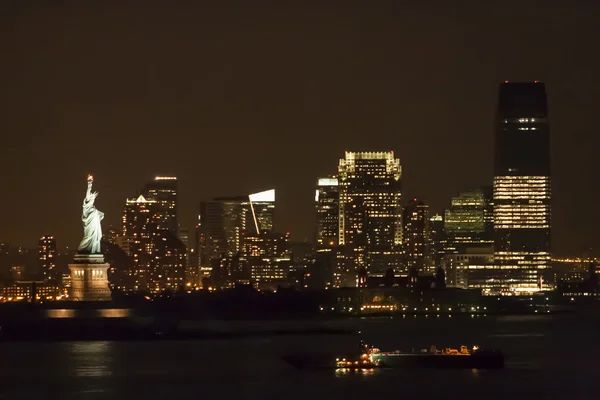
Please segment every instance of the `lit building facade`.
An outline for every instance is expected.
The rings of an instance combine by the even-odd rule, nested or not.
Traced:
[[[157,216],[155,211],[156,201],[146,199],[142,194],[136,198],[127,199],[123,214],[123,237],[127,238],[128,243],[129,254],[133,259],[133,267],[130,273],[131,282],[127,286],[132,290],[141,290],[147,288],[149,277],[147,266],[150,261],[149,258],[153,251],[154,236],[158,234],[158,225]]]
[[[142,194],[136,198],[127,200],[123,215],[123,236],[128,242],[128,253],[133,259],[133,266],[129,273],[128,283],[124,286],[131,290],[147,290],[154,293],[166,290],[175,290],[185,283],[186,255],[186,248],[170,229],[166,228],[164,222],[164,207],[156,200],[146,199]]]
[[[291,253],[289,247],[289,234],[277,234],[266,231],[261,233],[244,235],[243,246],[240,257],[240,264],[244,266],[242,269],[248,271],[250,276],[250,283],[259,289],[274,289],[286,283],[292,264]]]
[[[161,229],[167,229],[177,237],[179,237],[179,230],[177,198],[177,178],[173,176],[156,176],[153,181],[146,184],[142,193],[145,198],[155,202],[154,208]]]
[[[254,231],[258,233],[263,232],[272,232],[274,225],[275,201],[275,190],[273,189],[261,192],[248,195],[248,199],[247,208],[249,208],[251,219],[252,217],[251,224],[253,224],[253,228],[247,227],[243,231],[248,232]]]
[[[52,236],[43,236],[39,239],[38,246],[38,258],[40,267],[43,274],[44,280],[51,280],[56,281],[61,277],[57,275],[56,262],[56,258],[57,254],[56,249],[56,239]]]
[[[166,290],[175,291],[179,289],[185,285],[185,281],[187,269],[187,257],[186,246],[170,230],[161,230],[159,234],[154,237],[154,260],[149,264],[150,280],[149,291],[156,293]]]
[[[429,212],[429,206],[417,198],[413,198],[404,208],[402,214],[402,220],[406,270],[400,271],[401,275],[407,275],[410,270],[413,269],[420,273],[433,274],[435,270],[431,253],[430,219]]]
[[[68,297],[66,290],[57,284],[45,282],[25,281],[18,281],[8,286],[0,287],[0,303],[9,302],[13,302],[28,301],[28,302],[44,300],[66,300]]]
[[[401,199],[401,171],[400,160],[396,158],[393,151],[385,152],[346,152],[344,158],[339,161],[338,173],[339,197],[339,221],[338,240],[340,251],[334,273],[334,286],[357,286],[358,271],[364,268],[370,276],[383,276],[389,268],[398,269],[402,252]]]
[[[230,197],[221,197],[201,203],[197,229],[197,240],[199,244],[198,256],[200,265],[210,264],[210,260],[222,256],[232,256],[241,252],[242,246],[242,235],[248,234],[273,231],[273,226],[275,207],[275,189],[269,190],[244,196]]]
[[[339,220],[339,190],[337,178],[319,178],[317,181],[317,187],[315,197],[316,214],[317,214],[316,240],[317,248],[328,248],[338,246]]]
[[[337,178],[329,177],[327,178],[318,178],[315,196],[316,222],[316,246],[315,250],[317,254],[314,263],[310,269],[312,288],[316,288],[320,289],[333,286],[333,272],[336,268],[338,257],[339,243],[338,239],[339,231],[339,187]]]
[[[430,238],[430,247],[433,264],[436,268],[441,265],[441,258],[446,241],[444,226],[444,218],[441,214],[436,214],[431,216],[429,220]]]
[[[446,210],[444,230],[446,235],[446,239],[441,260],[441,264],[446,273],[448,287],[471,288],[485,288],[485,275],[491,271],[490,278],[495,275],[493,259],[494,254],[493,237],[493,205],[491,188],[485,187],[467,190],[452,198],[450,207]]]
[[[219,270],[224,271],[239,269],[236,261],[243,251],[244,237],[264,233],[271,233],[274,228],[275,200],[275,189],[251,194],[246,196],[226,197],[220,197],[201,202],[196,229],[196,246],[195,257],[197,261],[196,274],[199,285],[215,270],[215,265],[220,265]],[[236,275],[245,276],[243,271]],[[214,260],[226,260],[218,263]]]
[[[551,193],[550,170],[550,138],[545,85],[536,81],[524,83],[505,83],[500,85],[495,142],[495,174],[493,191],[494,207],[494,262],[497,268],[496,274],[489,282],[489,292],[512,294],[528,294],[545,288],[543,277],[551,262]]]
[[[462,192],[457,196],[452,198],[450,207],[445,212],[444,230],[449,244],[458,247],[465,245],[470,246],[478,244],[489,244],[493,243],[493,215],[492,217],[493,210],[491,194],[491,190],[487,188],[476,188]]]

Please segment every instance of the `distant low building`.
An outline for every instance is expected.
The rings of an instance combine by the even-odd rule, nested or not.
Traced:
[[[44,300],[59,300],[67,298],[65,290],[61,286],[43,281],[16,281],[11,285],[0,288],[0,302],[28,301],[28,302]]]
[[[415,290],[405,287],[378,287],[376,288],[341,288],[328,291],[329,301],[321,305],[321,311],[364,314],[387,312],[422,313],[467,313],[479,311],[483,311],[481,304],[482,295],[480,290],[474,289],[425,289]]]

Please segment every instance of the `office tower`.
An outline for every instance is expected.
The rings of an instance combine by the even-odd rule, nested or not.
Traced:
[[[201,211],[198,217],[197,225],[195,227],[195,235],[194,244],[195,254],[193,255],[194,261],[193,266],[195,270],[195,279],[194,283],[200,287],[204,288],[204,282],[208,279],[213,268],[212,260],[216,258],[215,256],[216,252],[214,251],[215,247],[211,240],[214,237],[207,232],[202,230],[208,228],[202,225],[202,215],[206,215],[206,213],[202,211],[203,207],[207,203],[202,203],[201,206]]]
[[[43,236],[39,239],[38,246],[38,258],[40,267],[43,274],[44,280],[54,280],[58,279],[56,268],[56,239],[52,236]]]
[[[486,269],[493,267],[492,207],[491,188],[485,187],[469,189],[452,198],[450,207],[446,210],[444,227],[446,239],[441,263],[446,272],[448,286],[465,288],[469,287],[485,289],[486,285],[481,281],[486,279]]]
[[[317,181],[317,186],[315,198],[315,202],[317,218],[316,239],[317,248],[330,248],[338,245],[339,222],[339,190],[337,178],[319,178]]]
[[[405,273],[413,269],[420,273],[433,274],[435,271],[431,257],[430,248],[431,243],[430,239],[429,212],[429,206],[417,198],[413,198],[404,208],[402,214],[402,220],[404,244],[407,271],[402,271]]]
[[[338,240],[340,247],[340,253],[334,274],[334,286],[357,286],[358,271],[364,267],[369,275],[382,277],[389,268],[398,270],[402,241],[401,218],[401,171],[400,160],[394,156],[393,150],[385,152],[345,152],[345,156],[339,162],[338,172],[339,196],[339,223]]]
[[[273,231],[275,206],[275,189],[264,191],[243,196],[229,197],[220,197],[201,202],[196,231],[196,241],[199,279],[203,280],[214,267],[214,260],[221,259],[232,259],[240,255],[243,245],[244,235],[250,235]]]
[[[158,229],[159,223],[156,209],[157,205],[156,200],[148,200],[142,194],[136,198],[127,199],[123,214],[123,229],[122,233],[123,237],[127,238],[128,244],[129,254],[133,259],[133,267],[130,273],[130,282],[124,283],[124,286],[131,290],[140,290],[148,288],[149,278],[148,265],[151,261],[151,254],[153,250],[153,237],[158,234]]]
[[[204,201],[200,203],[200,210],[196,227],[196,237],[197,255],[198,265],[210,268],[212,260],[227,252],[228,247],[225,232],[225,222],[223,216],[223,202],[216,199],[210,201]],[[234,250],[236,246],[232,246]]]
[[[156,201],[155,207],[158,219],[161,229],[166,229],[173,233],[176,237],[179,237],[179,227],[177,211],[177,178],[170,176],[156,176],[153,181],[146,184],[142,192],[142,194],[146,199]]]
[[[542,281],[544,271],[550,267],[551,259],[551,193],[550,170],[550,138],[545,84],[536,81],[523,83],[512,83],[506,82],[500,85],[496,125],[495,146],[495,172],[493,192],[494,204],[494,261],[499,270],[490,287],[490,292],[507,292],[517,294],[528,294],[544,288]]]
[[[273,231],[275,206],[275,189],[265,191],[248,195],[248,205],[254,226],[254,230],[256,233]],[[249,232],[253,231],[253,229],[246,225],[244,231]]]
[[[164,207],[158,201],[147,199],[142,195],[137,198],[127,200],[123,215],[123,236],[129,240],[129,253],[133,259],[133,266],[130,272],[130,280],[126,286],[131,290],[148,290],[154,293],[164,290],[175,290],[184,283],[186,262],[186,248],[170,229],[166,228],[164,224]]]
[[[318,178],[315,196],[316,220],[316,245],[315,250],[317,254],[314,261],[310,266],[310,285],[312,289],[322,289],[333,286],[333,273],[337,263],[338,249],[339,219],[339,193],[338,178]]]
[[[169,230],[161,230],[159,234],[154,237],[154,259],[150,269],[151,273],[150,277],[152,284],[150,291],[155,293],[166,290],[175,291],[180,289],[184,286],[185,282],[187,262],[187,250],[185,244]]]
[[[208,262],[213,258],[223,256],[233,256],[241,251],[243,234],[249,233],[271,232],[273,228],[275,205],[275,189],[269,190],[244,196],[230,197],[219,197],[209,201],[201,202],[198,226],[198,235],[203,243],[200,245],[201,263]]]
[[[436,268],[441,265],[441,258],[446,241],[446,238],[444,228],[444,218],[441,214],[436,214],[431,216],[429,220],[429,228],[430,248],[430,252],[433,265]]]
[[[492,223],[490,202],[491,203],[490,193],[486,189],[476,188],[462,192],[457,196],[452,198],[450,207],[446,210],[444,228],[449,243],[455,246],[470,246],[484,243],[488,244],[493,242],[491,229]]]

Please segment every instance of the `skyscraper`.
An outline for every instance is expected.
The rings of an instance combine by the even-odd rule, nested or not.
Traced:
[[[254,228],[257,233],[264,232],[269,232],[273,231],[275,206],[275,189],[271,189],[262,192],[250,194],[248,197],[248,204]],[[247,226],[246,231],[252,231],[253,229]]]
[[[148,264],[150,261],[150,255],[154,249],[153,242],[153,237],[158,234],[158,216],[156,211],[157,203],[153,200],[147,200],[142,194],[136,198],[127,199],[123,213],[122,236],[128,240],[129,255],[133,258],[133,267],[130,273],[130,280],[123,285],[131,290],[139,290],[147,288],[149,280]]]
[[[550,170],[550,137],[546,93],[544,84],[536,81],[523,83],[505,83],[500,85],[496,125],[495,146],[495,172],[493,193],[494,201],[494,261],[499,271],[490,290],[498,292],[531,293],[541,289],[543,272],[550,267],[551,257],[551,193]]]
[[[317,181],[317,186],[315,198],[315,202],[317,218],[316,237],[317,248],[331,248],[338,245],[339,222],[339,191],[337,178],[319,178]]]
[[[444,218],[441,214],[436,214],[431,216],[429,220],[430,235],[430,243],[431,255],[435,269],[441,265],[441,258],[443,253],[443,249],[446,243],[446,237],[444,227]]]
[[[444,229],[447,237],[448,242],[454,246],[471,246],[475,244],[485,243],[487,244],[492,243],[492,234],[491,230],[492,220],[491,215],[492,211],[490,206],[491,202],[490,194],[487,189],[476,188],[467,190],[452,198],[450,207],[446,210],[445,215]]]
[[[401,171],[400,160],[394,156],[393,150],[384,152],[345,152],[345,157],[339,161],[338,173],[339,195],[339,227],[338,238],[341,252],[334,276],[336,286],[357,286],[358,271],[364,268],[370,276],[384,276],[388,268],[398,269],[402,243],[401,210]]]
[[[404,246],[407,270],[399,272],[406,275],[412,268],[421,273],[433,274],[435,270],[431,256],[431,243],[429,219],[429,206],[417,198],[414,198],[403,208],[402,219]]]
[[[158,221],[162,228],[166,229],[173,233],[176,237],[179,237],[179,225],[177,211],[177,178],[170,176],[156,176],[153,181],[146,184],[141,194],[148,200],[156,201],[154,207],[156,210]]]
[[[196,231],[197,255],[200,270],[208,271],[211,267],[213,259],[226,257],[232,257],[240,254],[243,244],[244,234],[259,234],[263,232],[272,232],[275,208],[275,189],[265,191],[251,194],[245,196],[229,197],[220,197],[201,202]]]
[[[170,229],[164,226],[164,208],[158,201],[146,199],[142,194],[136,198],[127,199],[123,215],[123,236],[129,240],[129,253],[133,260],[133,267],[130,273],[130,279],[125,285],[128,289],[137,290],[148,290],[152,292],[157,292],[168,289],[175,290],[184,283],[186,262],[186,248]]]
[[[442,251],[441,264],[445,271],[448,287],[474,287],[486,290],[486,279],[494,279],[495,275],[493,260],[492,203],[490,187],[468,189],[452,198],[451,204],[445,213],[445,243]]]
[[[43,274],[44,280],[56,280],[60,277],[57,273],[56,268],[56,241],[54,237],[45,235],[40,238],[38,244],[38,258],[40,265],[41,270]]]
[[[311,283],[312,287],[321,289],[332,286],[334,283],[333,275],[337,265],[339,245],[338,237],[339,233],[339,193],[338,178],[318,178],[315,196],[316,220],[316,254],[314,263],[311,267]]]

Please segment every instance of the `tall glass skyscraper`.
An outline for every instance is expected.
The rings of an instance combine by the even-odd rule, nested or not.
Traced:
[[[536,82],[514,83],[506,82],[500,85],[496,125],[495,146],[495,172],[493,193],[494,201],[494,262],[497,269],[495,277],[489,281],[491,291],[518,294],[528,294],[544,288],[542,277],[545,269],[550,268],[551,258],[551,193],[550,170],[550,137],[546,93],[544,83]]]
[[[336,286],[356,286],[359,271],[364,268],[370,276],[383,276],[389,268],[398,269],[402,252],[401,199],[401,171],[400,160],[396,158],[393,151],[383,152],[346,152],[345,157],[340,160],[338,169],[339,201],[339,227],[338,240],[342,251],[334,276]]]

